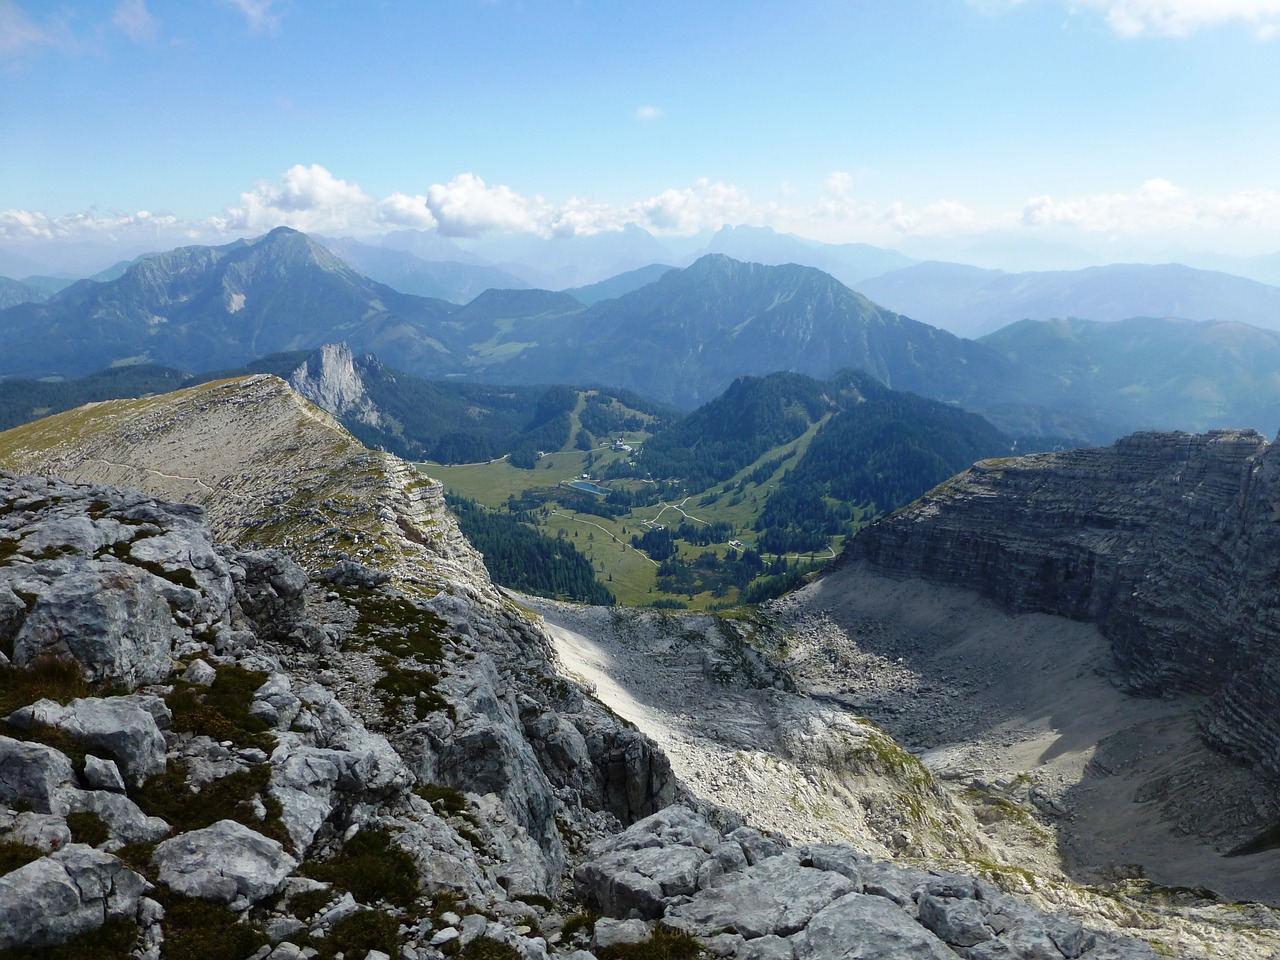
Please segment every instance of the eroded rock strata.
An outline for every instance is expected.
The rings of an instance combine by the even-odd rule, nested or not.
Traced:
[[[1219,431],[1201,435],[1141,432],[1106,447],[982,462],[858,535],[849,553],[882,571],[975,590],[1014,612],[1040,611],[1095,622],[1112,644],[1122,680],[1135,693],[1161,697],[1182,692],[1208,696],[1203,732],[1213,744],[1257,766],[1274,780],[1280,773],[1280,596],[1275,569],[1280,552],[1280,450],[1253,431]]]

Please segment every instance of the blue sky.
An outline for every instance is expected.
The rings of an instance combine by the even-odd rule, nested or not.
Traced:
[[[790,4],[471,0],[414,3],[343,0],[132,0],[77,3],[0,0],[0,241],[216,239],[258,234],[280,223],[331,234],[372,234],[411,225],[465,238],[505,232],[589,233],[635,222],[659,235],[749,222],[832,242],[859,241],[910,249],[993,236],[1087,248],[1101,259],[1159,258],[1181,249],[1256,255],[1280,250],[1280,0],[795,0]]]

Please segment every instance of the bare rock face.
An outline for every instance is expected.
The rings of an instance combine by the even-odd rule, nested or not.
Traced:
[[[8,725],[24,731],[40,726],[56,728],[86,747],[99,747],[112,755],[123,769],[125,776],[134,787],[165,769],[165,741],[156,720],[156,714],[167,717],[168,709],[158,697],[135,696],[125,697],[76,699],[64,707],[51,700],[40,700],[35,704],[21,708],[7,718]]]
[[[301,395],[323,409],[340,416],[351,416],[360,422],[375,426],[381,425],[383,418],[368,395],[355,365],[354,355],[346,343],[324,344],[304,361],[289,377],[289,385]]]
[[[711,942],[716,956],[747,960],[767,957],[830,960],[855,957],[983,958],[1155,958],[1148,944],[1126,938],[1093,934],[1068,917],[1037,912],[989,884],[966,876],[871,863],[850,848],[833,845],[799,846],[752,844],[749,830],[723,835],[697,813],[675,805],[593,845],[573,876],[581,900],[609,917],[660,920],[664,925]]]
[[[1280,778],[1280,737],[1272,720],[1280,709],[1280,598],[1272,570],[1280,548],[1280,450],[1253,431],[1217,431],[1202,435],[1142,433],[1117,441],[1113,446],[982,462],[856,537],[849,552],[884,572],[976,590],[1015,612],[1038,611],[1093,621],[1111,641],[1123,679],[1134,692],[1158,696],[1182,692],[1208,695],[1212,699],[1205,731],[1210,741]]]
[[[40,946],[65,942],[78,934],[94,930],[109,918],[135,916],[141,897],[149,885],[145,879],[128,868],[117,858],[82,844],[72,844],[0,878],[0,949]]]
[[[286,853],[280,844],[234,821],[222,820],[204,829],[190,832],[165,841],[155,849],[154,860],[160,879],[176,892],[235,905],[253,903],[280,891],[287,877],[297,865],[297,861]]]

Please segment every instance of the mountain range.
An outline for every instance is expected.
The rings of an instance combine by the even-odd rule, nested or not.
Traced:
[[[189,247],[141,258],[111,279],[76,282],[40,303],[24,302],[0,311],[0,337],[23,348],[0,352],[0,376],[70,378],[117,366],[151,361],[191,373],[242,366],[270,353],[314,349],[324,343],[346,341],[357,355],[373,353],[415,376],[514,384],[598,384],[631,390],[657,401],[689,409],[720,394],[736,377],[790,370],[821,378],[847,367],[866,371],[889,386],[974,409],[1014,436],[1050,438],[1068,445],[1108,440],[1131,429],[1250,425],[1269,432],[1280,426],[1280,386],[1267,367],[1280,341],[1274,332],[1227,321],[1194,323],[1162,318],[1111,323],[1029,321],[974,342],[885,309],[819,270],[792,264],[769,266],[710,253],[686,268],[645,267],[577,292],[506,288],[485,290],[464,304],[399,292],[360,273],[309,236],[282,227],[262,237],[219,247]],[[1203,272],[1151,267],[1148,276],[1206,278],[1234,289],[1261,314],[1276,289]],[[430,265],[442,281],[477,285],[491,268],[460,262]],[[1097,292],[1139,268],[1114,268],[1072,288]],[[952,270],[923,263],[910,271]]]
[[[1229,274],[1178,265],[1116,264],[1079,270],[1009,274],[960,264],[930,261],[895,270],[855,283],[855,288],[879,304],[965,337],[981,336],[1023,319],[1081,319],[1108,322],[1144,317],[1238,322],[1280,331],[1280,288]]]

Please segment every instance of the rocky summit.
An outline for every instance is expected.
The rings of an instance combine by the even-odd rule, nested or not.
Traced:
[[[687,789],[663,752],[560,668],[542,620],[495,589],[443,506],[440,487],[393,458],[365,450],[276,378],[258,377],[201,386],[169,397],[101,404],[5,435],[0,499],[0,957],[31,957],[60,944],[78,957],[363,958],[694,958],[1143,958],[1157,955],[1144,939],[1115,933],[1122,920],[1048,912],[990,879],[916,863],[880,861],[848,844],[790,841]]]

